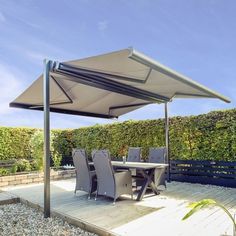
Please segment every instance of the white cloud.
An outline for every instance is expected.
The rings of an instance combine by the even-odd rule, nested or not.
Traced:
[[[98,22],[98,30],[101,31],[105,31],[108,27],[108,21],[105,20],[103,21]]]
[[[2,12],[0,12],[0,22],[5,22],[6,20],[6,19]]]
[[[11,110],[9,107],[9,103],[13,100],[19,95],[21,90],[22,90],[22,86],[19,80],[17,79],[15,74],[13,74],[12,70],[13,69],[2,64],[0,64],[0,90],[1,88],[0,97],[0,114],[6,114],[11,112]]]

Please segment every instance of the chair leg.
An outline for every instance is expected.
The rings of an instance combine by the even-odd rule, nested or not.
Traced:
[[[88,200],[90,200],[91,196],[90,192],[88,195]]]
[[[114,197],[113,204],[114,206],[116,202],[116,199]]]
[[[96,192],[95,199],[96,202],[98,196],[98,192]]]

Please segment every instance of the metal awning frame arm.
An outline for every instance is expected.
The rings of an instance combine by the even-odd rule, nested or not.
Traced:
[[[82,70],[79,68],[65,64],[57,62],[52,72],[67,76],[66,80],[67,79],[76,82],[84,84],[92,87],[96,87],[101,89],[118,93],[122,94],[127,96],[134,97],[151,102],[155,103],[156,102],[161,102],[159,103],[170,101],[170,98],[169,98],[165,96],[146,91],[140,89],[132,86],[128,85],[112,80],[110,80],[103,75],[98,72],[93,72],[93,74],[90,73]]]

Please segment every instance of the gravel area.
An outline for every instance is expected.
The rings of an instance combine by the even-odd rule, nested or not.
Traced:
[[[90,233],[83,230],[77,227],[70,225],[59,218],[55,217],[45,219],[42,212],[19,203],[20,204],[16,204],[4,205],[0,206],[0,236],[17,236],[15,235],[23,236],[32,236],[36,235],[53,236],[73,236],[75,235],[96,236],[96,234]]]

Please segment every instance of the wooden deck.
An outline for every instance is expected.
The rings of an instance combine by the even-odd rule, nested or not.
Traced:
[[[73,192],[75,181],[71,179],[69,180],[57,181],[51,183],[51,205],[52,209],[61,214],[82,222],[86,224],[86,222],[96,227],[107,230],[118,235],[141,235],[190,236],[207,236],[232,235],[232,224],[224,212],[217,208],[206,209],[201,211],[186,221],[181,221],[181,219],[188,210],[187,205],[191,202],[207,198],[213,198],[226,206],[232,213],[236,213],[236,189],[212,186],[208,185],[193,184],[174,182],[168,184],[167,189],[157,196],[147,195],[143,200],[139,202],[131,200],[129,196],[123,196],[114,206],[111,200],[101,197],[100,196],[96,202],[93,198],[87,201],[87,195],[82,192],[78,192],[75,196]],[[3,189],[30,202],[43,206],[43,184],[11,187]]]

